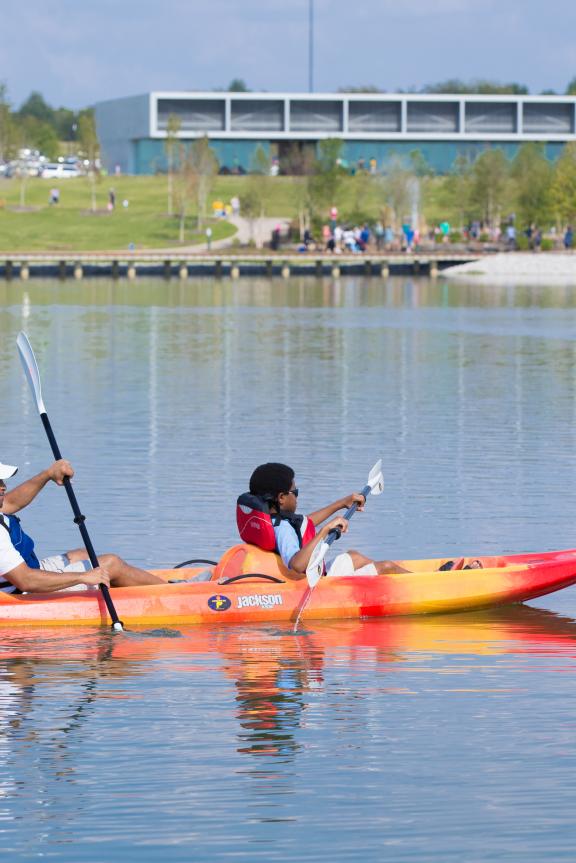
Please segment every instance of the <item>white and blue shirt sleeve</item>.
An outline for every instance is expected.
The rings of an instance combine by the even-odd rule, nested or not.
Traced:
[[[289,568],[291,559],[300,549],[297,533],[288,521],[282,520],[279,525],[274,526],[277,548],[283,562],[285,566]]]
[[[0,577],[11,571],[24,562],[23,558],[15,548],[10,538],[8,530],[2,525],[0,525]],[[6,525],[6,521],[2,515],[0,516]]]

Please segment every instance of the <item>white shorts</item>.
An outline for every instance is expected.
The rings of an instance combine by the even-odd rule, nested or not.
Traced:
[[[40,568],[45,571],[50,572],[87,572],[92,570],[92,566],[89,560],[82,560],[74,563],[70,563],[67,554],[61,554],[44,558],[40,560]]]
[[[82,560],[74,563],[70,563],[67,554],[60,554],[41,559],[40,564],[41,570],[48,572],[66,572],[70,573],[77,572],[87,572],[92,570],[92,566],[89,560]],[[94,590],[98,590],[98,587],[94,585],[80,584],[61,589],[55,593],[65,592]]]
[[[354,569],[354,565],[351,557],[349,553],[345,552],[337,556],[330,565],[327,572],[327,576],[333,576],[370,575],[377,575],[377,570],[374,563],[370,563],[363,566],[356,570]]]

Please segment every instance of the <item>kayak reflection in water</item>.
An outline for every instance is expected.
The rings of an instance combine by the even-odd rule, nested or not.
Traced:
[[[349,522],[341,516],[331,518],[337,511],[348,508],[354,503],[358,504],[358,512],[364,509],[365,498],[362,494],[354,492],[306,516],[296,514],[298,493],[293,468],[281,463],[267,463],[256,467],[250,479],[250,494],[239,497],[238,521],[242,540],[268,550],[276,550],[295,581],[304,578],[312,554],[317,545],[325,539],[331,530],[336,529],[344,534],[348,529]],[[350,550],[337,556],[328,568],[327,576],[370,575],[408,572],[397,563],[389,560],[375,561],[355,550]],[[260,516],[258,530],[250,530],[255,510]],[[318,524],[323,526],[316,531]]]
[[[74,470],[68,461],[62,459],[53,463],[50,467],[8,492],[5,482],[17,472],[17,467],[0,463],[0,590],[11,593],[51,592],[70,589],[78,590],[97,586],[101,583],[114,587],[119,587],[163,583],[159,577],[130,565],[115,554],[104,554],[99,557],[100,566],[93,570],[86,549],[76,549],[51,557],[39,559],[34,550],[34,540],[22,530],[19,519],[15,514],[30,504],[50,480],[61,486],[65,477],[73,478]]]

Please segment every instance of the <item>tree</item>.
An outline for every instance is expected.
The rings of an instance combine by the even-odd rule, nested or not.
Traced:
[[[470,194],[471,203],[481,220],[487,223],[490,227],[494,227],[500,223],[506,195],[509,172],[509,164],[501,148],[493,148],[485,151],[477,158],[472,167]]]
[[[545,155],[543,145],[533,142],[529,142],[520,147],[512,165],[512,173],[515,183],[515,193],[517,209],[521,220],[527,225],[544,225],[551,218],[551,197],[550,193],[552,176],[552,168]]]
[[[189,152],[189,158],[191,169],[196,174],[196,193],[197,219],[198,229],[203,225],[207,215],[207,201],[218,171],[219,164],[215,153],[206,135],[193,142]]]
[[[94,117],[92,112],[86,112],[80,115],[78,125],[78,137],[80,148],[82,154],[88,162],[88,178],[90,186],[91,196],[91,208],[92,212],[96,212],[96,182],[99,175],[98,166],[100,147],[96,129]]]
[[[33,91],[25,102],[21,106],[18,113],[22,117],[32,117],[39,121],[47,123],[53,123],[54,117],[54,111],[46,102],[41,94],[37,91]]]
[[[384,196],[392,214],[393,221],[396,227],[400,227],[410,215],[412,196],[412,190],[414,174],[407,168],[403,159],[397,155],[393,155],[384,166],[381,180]]]
[[[168,215],[172,217],[174,210],[174,173],[178,151],[178,143],[181,124],[180,118],[171,113],[168,117],[164,147],[166,153],[167,167],[168,189]]]
[[[554,168],[554,176],[550,194],[552,207],[561,223],[564,225],[576,223],[576,141],[566,144],[561,155]]]
[[[523,95],[527,95],[529,91],[526,86],[515,82],[504,84],[493,81],[481,79],[473,80],[469,82],[465,82],[459,79],[448,79],[448,80],[423,87],[420,92],[434,94],[475,94],[498,95],[502,94]]]
[[[0,162],[8,161],[13,156],[14,142],[14,124],[8,99],[8,93],[6,84],[0,81]]]
[[[53,126],[49,123],[41,121],[32,116],[25,116],[18,124],[19,133],[24,146],[39,150],[42,154],[46,156],[51,160],[55,160],[59,154],[59,141]]]
[[[358,86],[350,86],[342,87],[338,88],[338,92],[343,93],[369,93],[376,94],[386,92],[374,85],[360,85]]]
[[[318,214],[325,214],[332,207],[338,204],[342,186],[344,171],[341,165],[341,157],[343,146],[342,140],[338,138],[328,138],[319,142],[318,149],[318,156],[314,164],[310,187],[312,208]]]
[[[67,108],[61,107],[53,111],[53,125],[59,140],[64,141],[73,141],[75,137],[75,133],[77,128],[78,118],[77,113]]]
[[[576,77],[574,77],[568,84],[566,90],[566,95],[576,95]]]
[[[206,207],[208,196],[218,169],[218,162],[215,154],[209,143],[207,136],[203,136],[187,147],[183,143],[179,144],[178,151],[177,170],[174,176],[175,184],[174,188],[176,205],[179,218],[179,242],[184,243],[185,227],[186,219],[191,202],[195,201],[197,212],[197,226],[201,227],[206,217]]]
[[[251,92],[243,79],[238,78],[234,78],[230,83],[227,89],[229,93],[230,92]]]
[[[459,227],[463,228],[471,213],[472,207],[471,203],[472,169],[473,163],[471,159],[463,155],[458,155],[454,162],[452,171],[444,180],[439,189],[445,192],[448,207],[454,212]]]
[[[260,229],[260,221],[265,216],[269,197],[271,176],[270,174],[271,162],[269,155],[260,144],[256,149],[252,161],[244,195],[242,199],[242,212],[249,219],[251,235],[255,242],[257,247],[261,248],[263,242]]]

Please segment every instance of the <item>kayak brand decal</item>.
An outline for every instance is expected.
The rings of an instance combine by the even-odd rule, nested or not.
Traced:
[[[284,604],[283,603],[283,599],[281,594],[272,594],[262,595],[258,594],[256,595],[252,595],[242,596],[238,598],[238,608],[259,607],[267,609]]]
[[[225,611],[229,609],[231,605],[231,600],[227,596],[221,595],[213,595],[207,600],[209,608],[215,611]]]

